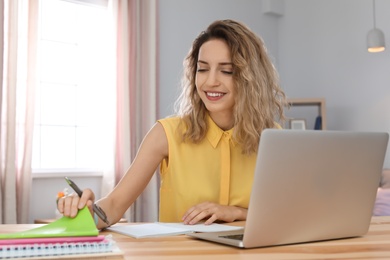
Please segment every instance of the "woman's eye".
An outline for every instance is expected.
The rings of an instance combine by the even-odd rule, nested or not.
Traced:
[[[206,69],[204,69],[200,68],[196,70],[198,71],[196,72],[204,72],[208,70]]]
[[[232,75],[233,73],[233,71],[221,71],[225,74]]]

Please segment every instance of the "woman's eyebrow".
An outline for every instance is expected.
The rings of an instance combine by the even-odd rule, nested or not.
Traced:
[[[234,64],[231,62],[223,62],[218,64],[223,65],[228,65],[232,66]]]
[[[198,62],[196,63],[208,64],[206,61],[198,60]]]
[[[231,62],[223,62],[219,63],[219,65],[224,65],[222,66],[227,65],[231,65],[232,67],[233,63]],[[198,63],[206,64],[210,64],[207,62],[202,60],[198,60]]]

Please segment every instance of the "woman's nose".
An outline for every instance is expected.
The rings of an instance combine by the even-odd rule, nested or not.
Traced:
[[[212,86],[218,86],[220,83],[218,79],[218,77],[217,72],[213,71],[210,71],[210,73],[208,75],[206,82],[207,85]]]

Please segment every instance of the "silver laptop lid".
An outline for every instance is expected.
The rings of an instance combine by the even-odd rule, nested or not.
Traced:
[[[300,130],[282,130],[267,129],[262,133],[259,149],[252,192],[249,207],[243,243],[245,247],[256,247],[359,236],[367,232],[372,214],[377,188],[379,184],[388,140],[388,133],[373,133],[330,131]]]

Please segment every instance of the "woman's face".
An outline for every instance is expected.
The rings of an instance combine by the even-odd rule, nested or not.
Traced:
[[[232,117],[233,113],[233,108],[235,104],[234,97],[233,65],[231,59],[231,53],[225,41],[218,39],[213,39],[206,42],[200,47],[197,64],[197,70],[195,78],[195,82],[198,94],[204,103],[212,118],[220,116],[227,116]]]

